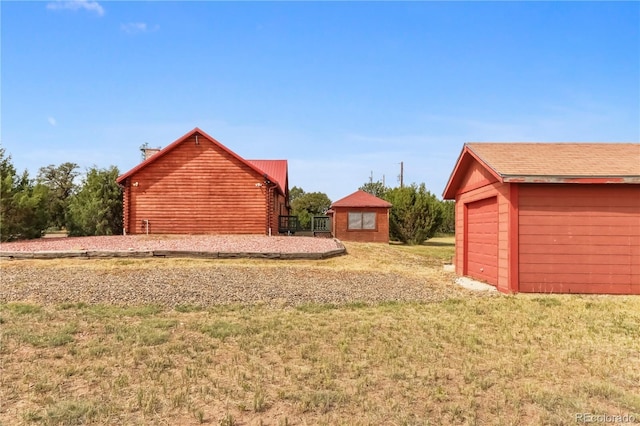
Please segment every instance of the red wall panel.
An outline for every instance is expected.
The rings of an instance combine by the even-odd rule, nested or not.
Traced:
[[[519,221],[519,290],[523,292],[605,293],[640,294],[640,188],[636,185],[524,185],[520,186]]]
[[[333,234],[336,238],[346,241],[389,243],[389,208],[373,207],[334,207]],[[348,216],[349,212],[376,212],[376,230],[352,230],[348,229]]]

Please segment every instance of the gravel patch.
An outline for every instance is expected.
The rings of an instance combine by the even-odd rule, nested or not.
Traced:
[[[335,271],[330,269],[286,266],[276,267],[225,265],[210,265],[146,268],[121,266],[108,269],[97,269],[90,266],[53,267],[33,262],[12,262],[7,266],[4,260],[0,290],[0,302],[23,301],[45,304],[75,303],[129,305],[151,304],[172,307],[185,304],[205,307],[220,304],[239,304],[297,305],[308,303],[328,303],[341,304],[353,302],[412,301],[440,301],[451,297],[461,291],[441,284],[431,284],[420,279],[393,273],[350,271]]]
[[[115,264],[111,267],[92,267],[93,261],[55,264],[56,260],[42,261],[1,260],[0,302],[27,301],[43,304],[75,303],[129,305],[151,304],[172,307],[188,304],[205,307],[220,304],[241,304],[298,305],[306,303],[328,303],[341,304],[353,302],[371,303],[389,301],[439,301],[461,294],[465,290],[439,282],[431,283],[411,275],[392,272],[333,270],[325,267],[278,265],[240,265],[222,264],[215,261],[198,261],[197,265],[169,264],[161,260],[153,267],[140,267],[135,260],[123,260],[116,262],[134,262],[127,264]],[[42,239],[0,244],[0,257],[9,253],[44,253],[54,256],[64,253],[102,251],[142,253],[182,252],[231,254],[268,253],[294,254],[299,253],[315,254],[344,249],[340,241],[332,238],[219,235],[156,236],[122,236]]]
[[[14,252],[77,252],[90,251],[132,252],[177,251],[188,252],[241,253],[321,253],[343,248],[339,240],[330,238],[298,237],[251,235],[129,235],[121,236],[72,237],[62,238],[47,238],[10,242],[0,244],[0,254]]]

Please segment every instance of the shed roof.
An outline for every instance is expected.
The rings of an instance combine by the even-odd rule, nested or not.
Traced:
[[[640,144],[636,143],[466,143],[463,148],[443,194],[445,199],[453,199],[457,188],[472,161],[478,161],[501,182],[546,183],[640,183]]]
[[[373,195],[362,190],[359,190],[331,204],[331,208],[338,207],[381,207],[388,208],[392,206],[392,204]]]
[[[158,152],[117,178],[117,182],[121,183],[132,175],[150,165],[170,152],[182,143],[191,137],[197,134],[205,138],[261,175],[276,183],[280,191],[284,194],[286,190],[287,186],[288,165],[286,160],[246,160],[197,127],[187,133]]]

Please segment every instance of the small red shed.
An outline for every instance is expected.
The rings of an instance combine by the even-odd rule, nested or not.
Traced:
[[[289,215],[288,169],[286,160],[247,160],[241,157],[201,130],[196,128],[162,149],[152,153],[141,163],[118,178],[117,182],[124,187],[124,231],[128,234],[152,233],[159,234],[202,234],[209,233],[232,234],[269,234],[277,231],[278,215]]]
[[[457,274],[471,277],[494,285],[503,292],[585,293],[640,294],[640,143],[469,143],[464,146],[444,191],[444,198],[456,200],[456,244],[455,267]]]
[[[364,191],[359,190],[335,202],[331,206],[332,226],[334,237],[346,241],[372,242],[389,243],[389,210],[392,204]]]

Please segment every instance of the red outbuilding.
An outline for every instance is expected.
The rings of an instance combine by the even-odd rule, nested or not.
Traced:
[[[389,210],[392,205],[388,202],[364,191],[359,190],[335,202],[331,205],[331,209],[328,213],[332,218],[332,227],[334,237],[345,241],[374,242],[389,243]]]
[[[232,234],[268,234],[277,232],[278,215],[289,215],[288,167],[286,160],[247,160],[241,157],[201,130],[196,128],[161,150],[151,150],[151,155],[138,165],[118,178],[117,182],[124,187],[124,229],[127,234],[151,233],[158,234],[202,234],[209,233]]]
[[[640,294],[640,143],[468,143],[464,146],[444,191],[444,198],[456,200],[456,244],[455,273],[487,282],[506,292],[580,293]]]

